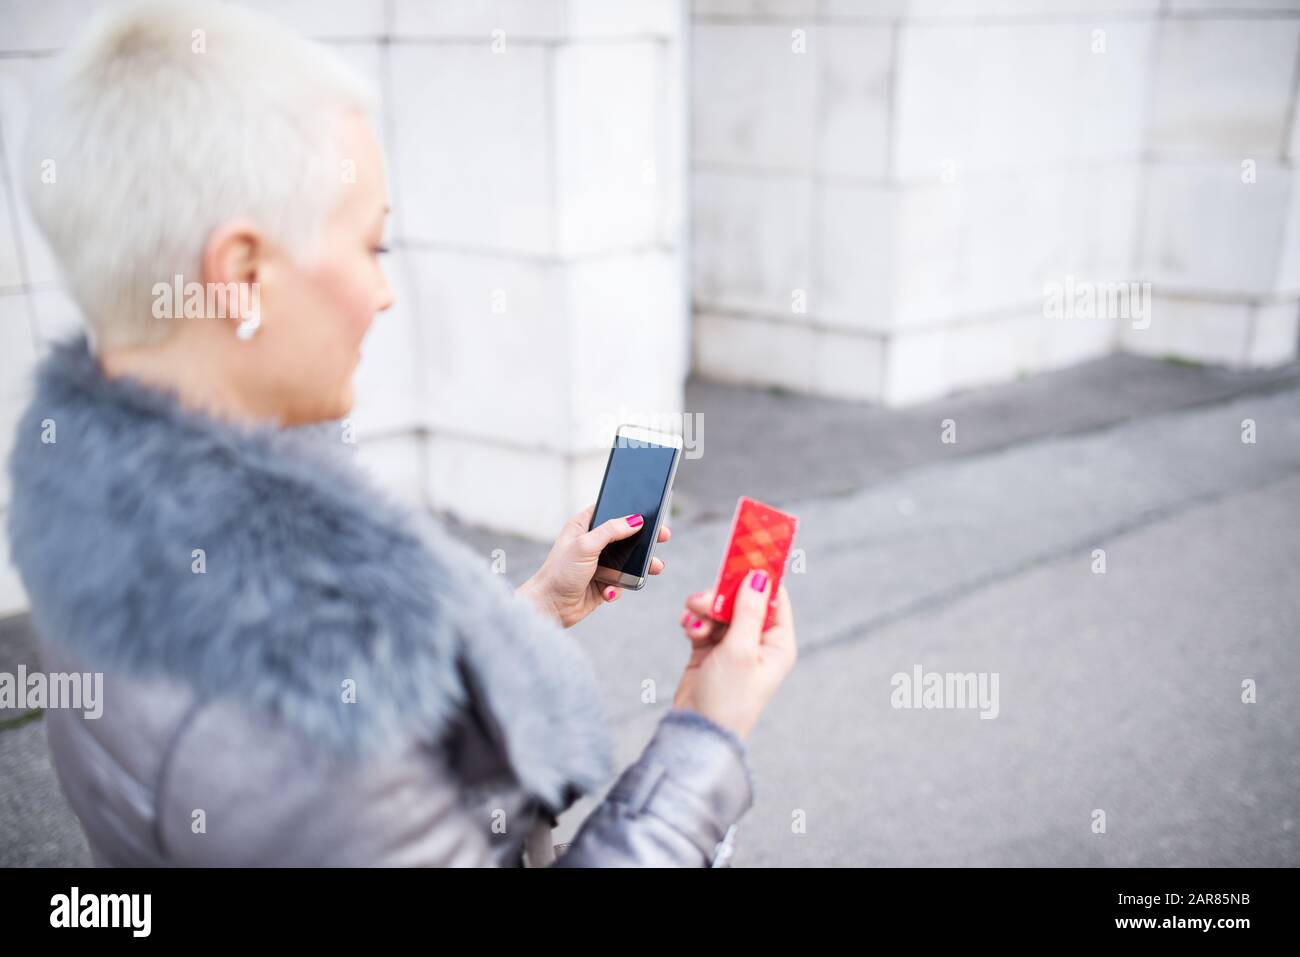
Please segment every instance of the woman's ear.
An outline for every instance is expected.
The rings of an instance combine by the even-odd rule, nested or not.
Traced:
[[[269,247],[261,230],[248,219],[235,219],[221,225],[210,234],[204,246],[201,258],[201,268],[205,299],[212,318],[230,320],[232,330],[241,339],[251,338],[261,321],[261,280],[266,264],[265,260]]]

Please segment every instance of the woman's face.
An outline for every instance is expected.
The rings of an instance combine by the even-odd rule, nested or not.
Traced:
[[[385,222],[389,204],[386,177],[380,145],[360,114],[349,114],[343,133],[339,175],[343,182],[340,201],[326,220],[316,253],[304,262],[285,255],[274,255],[262,263],[259,273],[262,321],[248,344],[257,354],[263,388],[270,388],[284,424],[305,424],[344,417],[353,407],[353,376],[359,361],[361,344],[376,314],[392,305],[393,294],[381,264]]]

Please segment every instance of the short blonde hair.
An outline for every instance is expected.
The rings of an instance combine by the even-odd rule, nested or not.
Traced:
[[[23,154],[23,190],[98,347],[147,343],[165,338],[174,325],[154,318],[150,307],[155,282],[171,283],[176,274],[197,281],[203,245],[216,226],[245,215],[297,254],[308,254],[343,185],[339,147],[343,117],[351,110],[374,113],[375,93],[352,67],[327,48],[295,35],[264,16],[226,4],[168,1],[117,9],[93,23],[59,61],[32,114]]]

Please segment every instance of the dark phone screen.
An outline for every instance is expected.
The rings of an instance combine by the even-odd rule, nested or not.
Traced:
[[[678,449],[620,436],[612,450],[605,477],[593,518],[592,528],[611,518],[640,513],[645,519],[640,533],[612,543],[602,551],[598,565],[643,578],[648,569],[652,540],[661,504]]]

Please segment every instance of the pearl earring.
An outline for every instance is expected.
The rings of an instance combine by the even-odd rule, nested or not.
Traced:
[[[236,330],[236,337],[243,341],[248,341],[253,337],[260,325],[260,315],[255,312],[252,316],[241,321]]]

